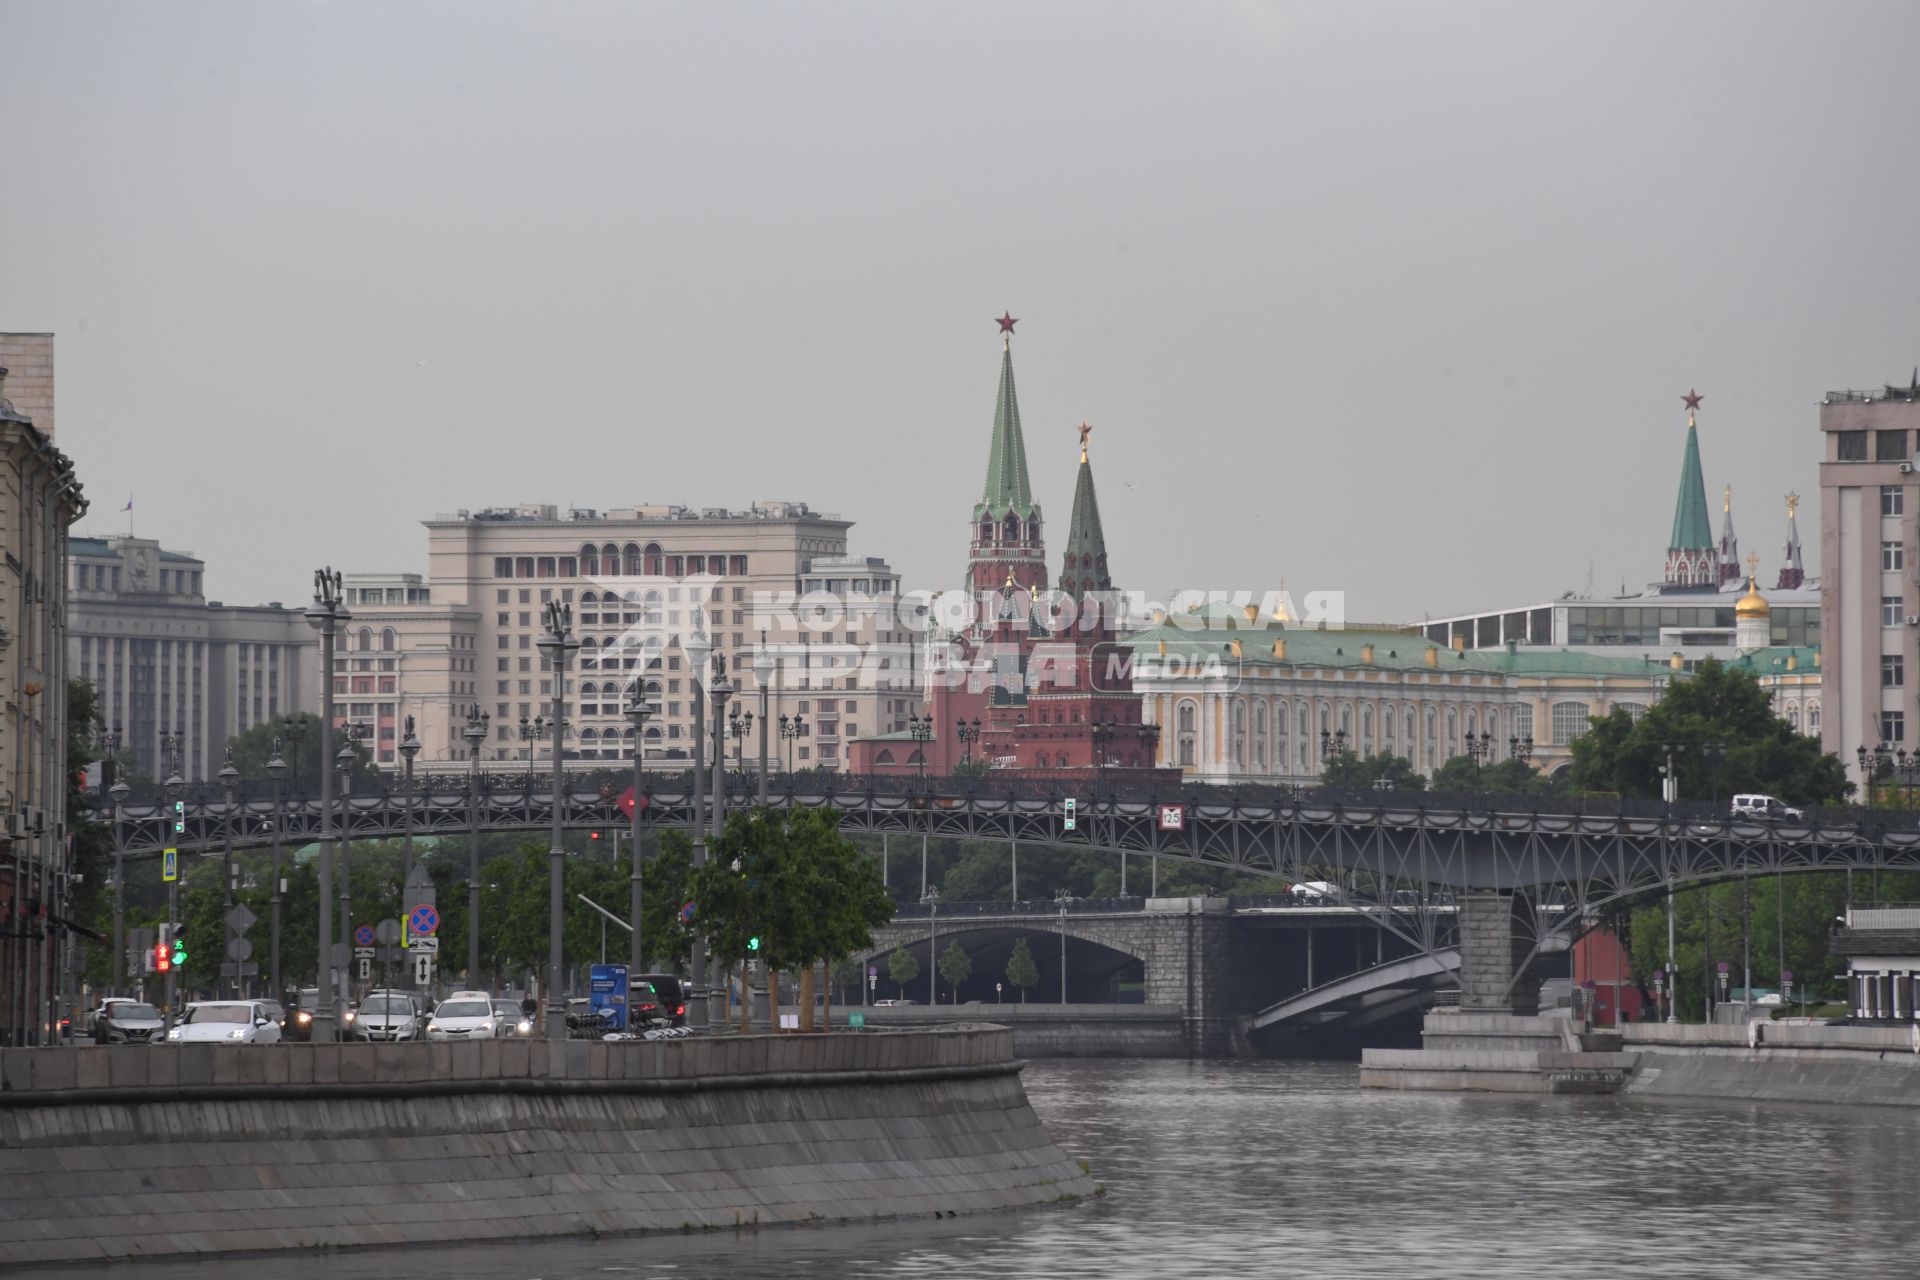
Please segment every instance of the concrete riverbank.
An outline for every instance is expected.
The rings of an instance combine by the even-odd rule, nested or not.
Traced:
[[[1560,1018],[1435,1013],[1427,1015],[1421,1050],[1365,1050],[1360,1078],[1363,1087],[1416,1090],[1559,1093],[1612,1093],[1651,1098],[1727,1099],[1920,1107],[1920,1035],[1911,1027],[1808,1026],[1761,1022],[1746,1026],[1630,1024],[1616,1031],[1594,1031]]]
[[[1093,1193],[1093,1182],[1050,1138],[1027,1103],[1008,1029],[977,1025],[898,1033],[731,1037],[657,1043],[209,1046],[0,1050],[0,1266],[236,1252],[581,1236],[948,1214],[1036,1206]]]
[[[1035,1003],[968,1007],[911,1005],[861,1008],[868,1027],[903,1029],[934,1026],[989,1019],[1012,1030],[1014,1053],[1021,1058],[1084,1057],[1189,1057],[1189,1025],[1183,1006],[1164,1004],[1050,1004]]]

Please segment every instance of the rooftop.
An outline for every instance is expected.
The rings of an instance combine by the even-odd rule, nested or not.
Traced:
[[[477,523],[628,525],[638,523],[690,522],[758,522],[803,520],[851,525],[837,514],[812,511],[805,502],[781,500],[757,500],[744,510],[716,507],[699,508],[676,504],[645,504],[604,510],[535,503],[472,510],[463,509],[451,514],[439,514],[423,523],[429,526]]]
[[[129,539],[123,536],[114,537],[73,536],[69,538],[69,556],[118,557],[119,553],[116,545],[130,541],[143,542],[154,545],[151,540]],[[204,566],[204,562],[191,552],[182,552],[159,549],[159,559],[169,562],[184,563]]]

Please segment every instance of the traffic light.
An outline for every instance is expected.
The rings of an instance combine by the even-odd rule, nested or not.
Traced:
[[[1063,830],[1068,831],[1075,831],[1077,826],[1076,807],[1076,798],[1069,797],[1064,800],[1064,813]]]
[[[173,940],[171,962],[174,968],[185,967],[188,957],[183,937],[177,937]]]
[[[760,938],[756,935],[749,938],[747,944],[749,952],[758,952],[760,948]]]
[[[600,831],[591,831],[589,836],[590,840],[597,841],[601,838]]]
[[[168,972],[171,967],[171,948],[167,942],[159,942],[154,945],[153,956],[153,965],[156,972]]]
[[[175,816],[174,825],[174,831],[176,835],[184,834],[186,829],[184,817],[185,809],[184,801],[176,800],[173,806]]]

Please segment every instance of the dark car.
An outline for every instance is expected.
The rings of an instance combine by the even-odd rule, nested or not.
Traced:
[[[686,1011],[689,995],[689,985],[676,975],[661,973],[641,974],[635,981],[650,986],[657,999],[658,1011],[655,1016],[677,1027],[686,1025]]]
[[[282,1031],[284,1037],[287,1026],[287,1014],[285,1008],[278,1001],[267,999],[262,999],[257,1002],[262,1005],[268,1015]]]
[[[290,1041],[311,1041],[313,1020],[320,1007],[320,992],[314,988],[300,989],[295,996],[293,1009],[283,1026],[283,1038]]]
[[[145,1044],[161,1040],[164,1025],[159,1012],[151,1005],[126,1001],[116,1001],[102,1008],[94,1020],[94,1038],[96,1044]]]

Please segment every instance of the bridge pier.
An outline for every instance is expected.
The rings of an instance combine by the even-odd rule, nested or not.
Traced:
[[[1469,890],[1460,896],[1458,922],[1461,957],[1461,1008],[1463,1012],[1533,1017],[1538,1011],[1538,981],[1533,960],[1534,928],[1530,906],[1524,894],[1509,890]]]

